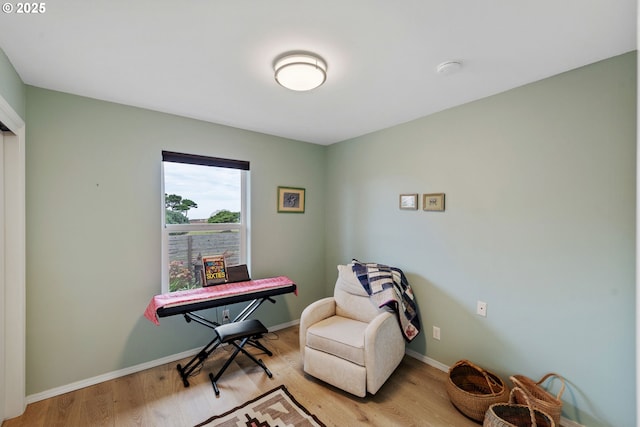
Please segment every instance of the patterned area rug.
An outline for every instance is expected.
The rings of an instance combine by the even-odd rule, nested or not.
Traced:
[[[194,427],[198,427],[271,427],[327,427],[318,418],[303,407],[289,392],[284,385],[282,385],[223,414],[214,416]]]

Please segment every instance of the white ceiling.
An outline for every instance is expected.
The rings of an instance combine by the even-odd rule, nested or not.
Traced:
[[[379,130],[575,68],[636,49],[636,0],[303,0],[54,0],[45,2],[46,12],[39,14],[0,13],[0,45],[26,84],[121,103],[319,144],[329,144]],[[328,81],[318,89],[304,93],[288,91],[275,83],[272,69],[274,58],[288,51],[312,51],[323,57],[328,65]],[[439,75],[435,70],[439,62],[461,60],[464,66],[457,74]]]

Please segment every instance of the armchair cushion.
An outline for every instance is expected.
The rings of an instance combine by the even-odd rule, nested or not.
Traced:
[[[365,365],[364,343],[365,339],[365,334],[368,324],[363,322],[338,316],[332,316],[317,323],[310,327],[307,332],[307,347],[333,355],[361,366]]]

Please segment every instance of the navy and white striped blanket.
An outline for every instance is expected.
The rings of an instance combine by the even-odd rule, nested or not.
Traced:
[[[420,324],[417,312],[417,307],[412,290],[403,272],[398,268],[375,263],[362,263],[353,259],[353,271],[358,278],[363,287],[374,301],[378,307],[386,306],[390,308],[395,312],[402,331],[406,341],[410,342],[420,333]]]

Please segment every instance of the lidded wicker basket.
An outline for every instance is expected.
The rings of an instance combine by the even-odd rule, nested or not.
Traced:
[[[468,417],[477,421],[482,422],[485,417],[485,413],[492,404],[503,402],[507,402],[509,398],[509,389],[502,380],[495,374],[487,371],[467,360],[460,360],[453,365],[449,370],[448,379],[446,389],[452,403],[458,410]]]
[[[556,427],[556,424],[550,415],[540,410],[534,409],[526,393],[518,387],[514,387],[510,394],[509,403],[499,403],[491,405],[487,411],[483,423],[483,427]],[[513,403],[517,400],[524,400],[526,404],[519,404]],[[517,393],[521,397],[516,397]]]
[[[514,375],[510,377],[515,387],[521,388],[527,396],[533,408],[542,411],[551,416],[557,425],[559,425],[561,416],[563,403],[561,397],[565,389],[565,381],[563,377],[554,373],[548,373],[537,382],[523,375]],[[561,382],[561,387],[556,397],[540,386],[544,381],[552,377],[557,377]],[[521,392],[519,396],[515,396],[517,403],[524,403]]]

